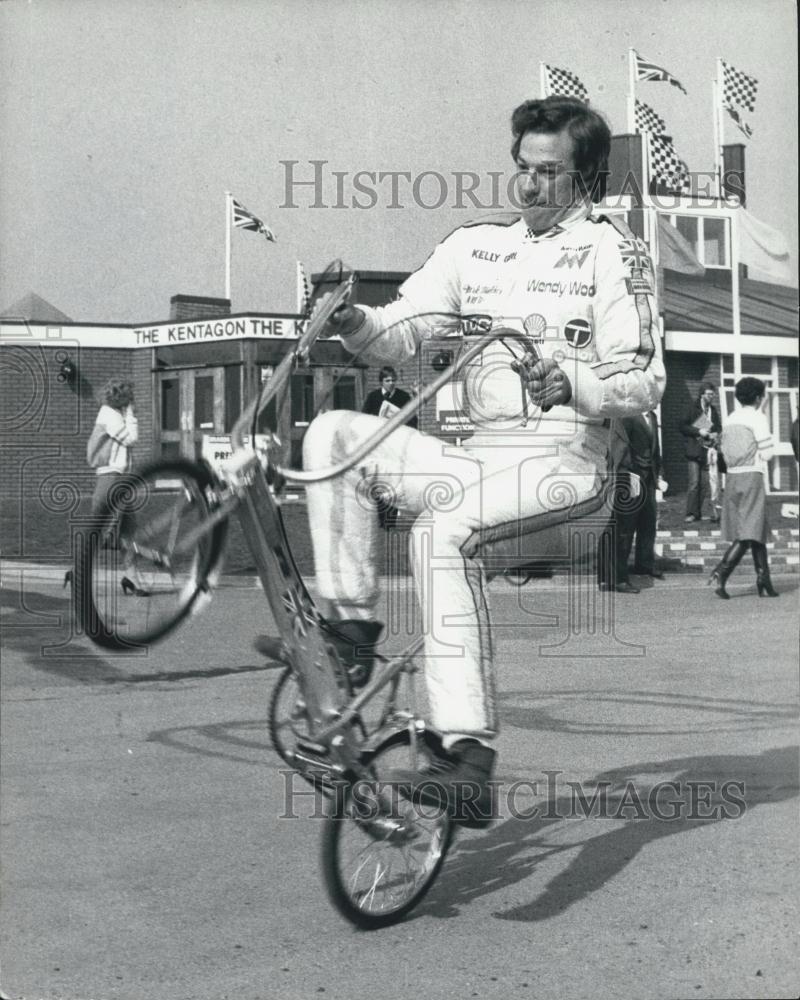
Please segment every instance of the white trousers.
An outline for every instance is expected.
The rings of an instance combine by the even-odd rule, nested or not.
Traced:
[[[577,449],[539,449],[539,456],[519,447],[457,448],[408,427],[399,428],[344,476],[308,486],[307,495],[318,592],[337,606],[341,618],[370,617],[380,594],[377,567],[378,525],[373,498],[375,487],[391,490],[393,505],[417,516],[411,532],[409,554],[425,636],[425,675],[433,726],[443,733],[465,733],[491,739],[497,731],[491,648],[484,576],[479,562],[466,557],[461,547],[475,530],[569,506],[594,494],[599,489],[595,463]],[[346,411],[332,411],[313,420],[304,441],[304,468],[310,470],[339,462],[383,425],[383,418]]]

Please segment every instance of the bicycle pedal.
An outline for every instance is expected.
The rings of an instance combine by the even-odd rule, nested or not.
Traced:
[[[307,753],[317,757],[328,757],[329,753],[329,749],[326,745],[314,742],[307,739],[298,739],[296,745],[298,750],[302,753]]]

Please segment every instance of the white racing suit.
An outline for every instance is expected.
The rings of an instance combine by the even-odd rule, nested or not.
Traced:
[[[464,371],[463,391],[476,432],[460,449],[408,427],[399,428],[346,475],[307,487],[318,591],[337,606],[341,618],[370,618],[378,597],[376,558],[378,524],[369,496],[377,483],[391,488],[394,505],[417,516],[411,535],[410,557],[425,633],[425,672],[432,722],[441,732],[493,737],[497,730],[489,633],[481,567],[461,551],[472,531],[569,506],[594,494],[605,471],[610,419],[650,411],[658,405],[665,383],[653,289],[656,280],[644,245],[620,222],[588,217],[589,207],[583,208],[543,235],[534,236],[519,217],[503,216],[459,228],[440,244],[422,267],[405,281],[397,301],[381,308],[359,307],[366,317],[359,328],[342,339],[348,350],[375,364],[400,363],[415,354],[423,338],[471,331],[470,316],[491,317],[493,327],[509,327],[524,334],[542,356],[556,359],[572,384],[572,400],[545,413],[530,403],[511,362],[525,351],[525,342],[512,339],[494,343]],[[341,460],[383,423],[379,417],[335,410],[315,419],[304,441],[304,468],[319,468]]]

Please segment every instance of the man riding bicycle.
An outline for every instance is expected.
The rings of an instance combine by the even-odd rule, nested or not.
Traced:
[[[341,654],[349,664],[378,641],[382,627],[373,612],[378,599],[377,522],[367,499],[376,483],[391,490],[396,506],[418,516],[412,529],[410,557],[425,633],[425,674],[433,725],[443,734],[444,757],[434,767],[411,778],[420,800],[427,803],[445,803],[459,822],[482,826],[491,812],[487,790],[495,755],[490,743],[497,733],[490,639],[481,566],[464,552],[464,544],[474,531],[569,507],[598,493],[605,472],[610,419],[646,412],[658,406],[665,384],[654,295],[655,276],[644,245],[621,222],[591,215],[592,202],[602,198],[610,144],[610,131],[602,116],[577,99],[556,96],[520,104],[511,117],[520,214],[490,217],[458,228],[439,244],[423,266],[405,281],[397,300],[381,308],[346,305],[338,309],[328,325],[350,352],[373,364],[399,364],[416,353],[423,339],[449,331],[470,333],[464,318],[477,315],[516,334],[492,343],[477,364],[465,369],[463,392],[476,433],[460,449],[403,425],[344,476],[309,485],[307,495],[318,587]],[[309,471],[339,461],[378,429],[380,417],[335,410],[315,418],[304,440],[304,465]]]

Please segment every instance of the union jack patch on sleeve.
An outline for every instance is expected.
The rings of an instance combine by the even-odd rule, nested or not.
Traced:
[[[621,252],[622,260],[623,264],[629,268],[634,276],[637,272],[652,271],[652,265],[648,251],[646,246],[641,239],[636,238],[622,240],[618,245]]]

